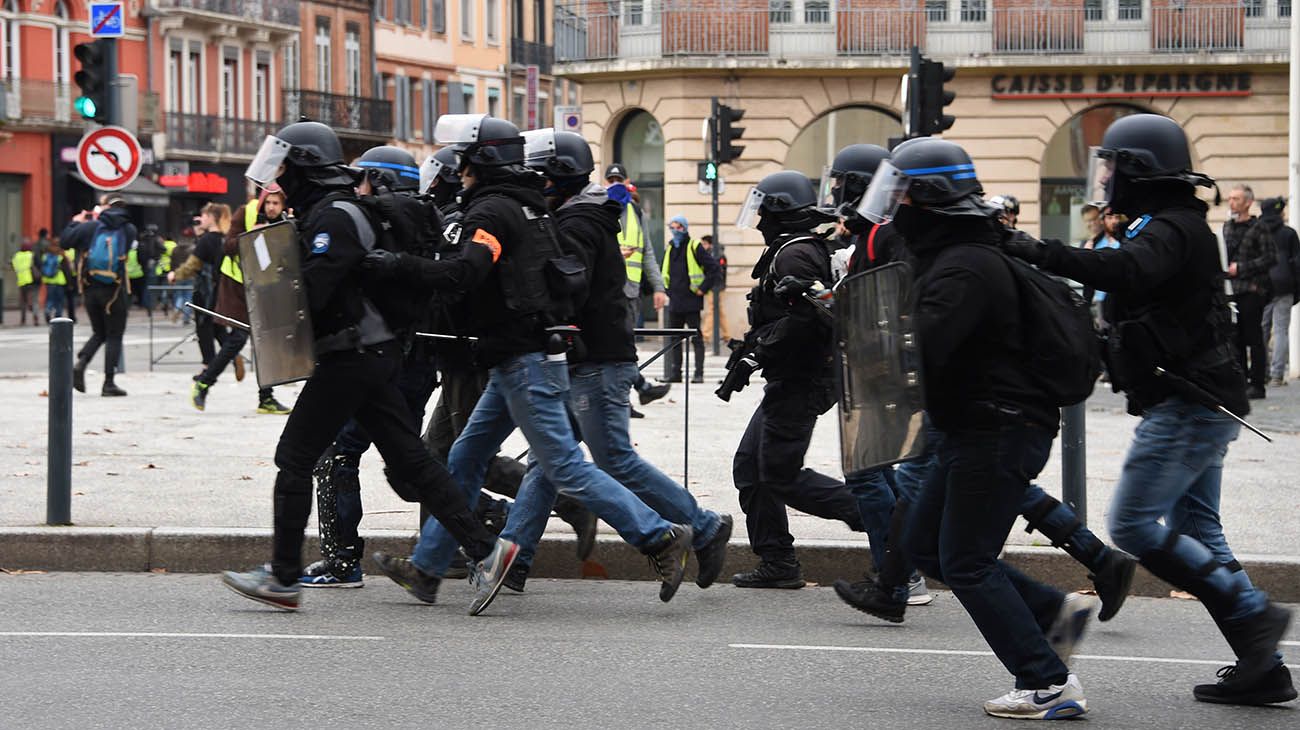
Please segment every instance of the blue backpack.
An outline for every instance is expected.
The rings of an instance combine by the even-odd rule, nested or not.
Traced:
[[[92,281],[108,284],[117,283],[120,279],[127,247],[124,228],[111,229],[102,223],[98,224],[84,260],[83,270]]]
[[[42,276],[46,278],[53,278],[57,276],[59,272],[61,264],[61,258],[58,254],[46,253],[43,257],[41,266]]]

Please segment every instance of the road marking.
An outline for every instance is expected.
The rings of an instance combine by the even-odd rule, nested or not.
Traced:
[[[729,648],[802,651],[858,652],[933,655],[994,657],[993,653],[989,651],[953,650],[908,648],[796,645],[750,644],[729,644]],[[1074,654],[1072,658],[1109,661],[1159,663],[1224,666],[1233,662],[1220,660],[1182,659],[1175,658],[1110,655],[1096,655]]]
[[[231,639],[306,640],[363,641],[383,641],[387,637],[377,636],[268,634],[208,633],[129,632],[0,632],[0,637],[35,637],[106,638],[208,638]]]
[[[1300,646],[1300,641],[1280,641],[1279,644],[1286,646]]]

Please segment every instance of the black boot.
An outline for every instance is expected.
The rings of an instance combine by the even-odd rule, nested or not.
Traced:
[[[1123,605],[1128,595],[1137,566],[1137,560],[1117,549],[1108,549],[1094,572],[1090,576],[1102,605],[1098,617],[1098,621],[1107,621],[1114,617]]]
[[[800,564],[795,560],[776,562],[771,562],[763,560],[757,568],[751,571],[734,575],[732,581],[734,586],[744,588],[765,588],[798,589],[804,587],[805,583],[801,576]]]
[[[115,384],[111,377],[106,379],[101,390],[101,396],[106,397],[117,397],[126,396],[127,392]]]
[[[1270,602],[1262,613],[1240,620],[1219,622],[1220,628],[1238,660],[1233,672],[1235,686],[1253,687],[1277,665],[1276,655],[1279,643],[1285,635],[1291,618],[1291,611]]]

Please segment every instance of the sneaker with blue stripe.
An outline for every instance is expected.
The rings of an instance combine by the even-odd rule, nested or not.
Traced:
[[[1078,717],[1086,713],[1087,703],[1078,679],[1071,673],[1065,683],[1041,689],[1016,689],[1002,696],[984,703],[984,711],[991,716],[1016,719],[1054,720]]]
[[[321,560],[312,564],[305,569],[304,574],[299,580],[299,585],[310,588],[360,588],[364,586],[362,571],[359,564],[355,563],[350,566],[334,561],[326,560]]]

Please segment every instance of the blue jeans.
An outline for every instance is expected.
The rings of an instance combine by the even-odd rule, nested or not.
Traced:
[[[1045,428],[1009,421],[997,427],[945,433],[938,447],[938,462],[912,508],[905,540],[910,555],[923,573],[948,585],[971,617],[997,657],[1015,677],[1018,689],[1039,689],[1066,681],[1068,670],[1049,645],[1044,633],[1053,621],[1065,597],[1060,591],[1034,581],[997,558],[1021,509],[1027,489],[1047,461],[1053,437]]]
[[[1240,426],[1231,418],[1174,396],[1147,410],[1135,432],[1109,511],[1108,529],[1116,545],[1139,558],[1142,564],[1163,580],[1196,595],[1217,620],[1237,620],[1262,612],[1267,604],[1267,597],[1255,588],[1232,554],[1223,533],[1219,512],[1223,459],[1230,443],[1238,437]]]
[[[504,361],[490,371],[488,384],[465,428],[451,448],[448,468],[462,489],[471,508],[476,504],[489,462],[516,426],[524,433],[537,469],[551,482],[566,485],[566,490],[618,531],[625,540],[641,550],[652,550],[654,545],[672,526],[608,475],[585,460],[572,429],[565,404],[569,393],[568,365],[564,359],[553,360],[541,353],[527,353]],[[443,575],[458,543],[434,518],[425,522],[411,560],[422,572],[437,576]],[[520,488],[518,500],[527,500],[530,483],[526,478]]]
[[[670,523],[691,524],[695,534],[693,548],[703,547],[715,534],[721,523],[718,514],[702,508],[689,492],[639,455],[632,446],[629,430],[629,393],[639,374],[633,362],[583,363],[571,369],[570,411],[577,422],[581,438],[587,446],[596,465]],[[518,560],[529,566],[559,490],[581,499],[566,486],[559,488],[534,467],[528,471],[502,537],[521,545]]]
[[[47,295],[45,309],[46,318],[47,322],[56,317],[60,317],[64,316],[65,310],[65,298],[66,292],[64,286],[50,284],[46,285]]]

